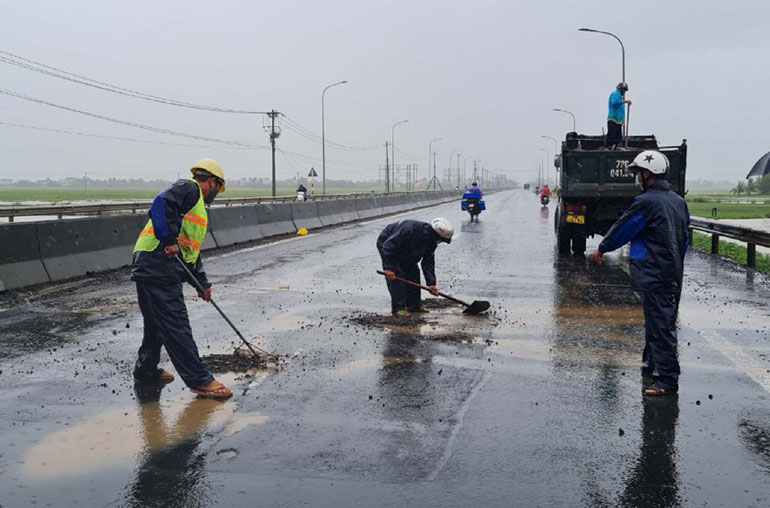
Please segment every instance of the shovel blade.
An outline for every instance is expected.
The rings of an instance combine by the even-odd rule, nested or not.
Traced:
[[[473,301],[462,313],[471,314],[479,314],[489,309],[491,303],[487,301]]]

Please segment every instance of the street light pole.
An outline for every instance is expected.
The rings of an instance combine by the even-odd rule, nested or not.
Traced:
[[[401,124],[408,122],[408,118],[407,120],[403,120],[395,123],[392,127],[391,148],[391,157],[392,177],[393,185],[391,191],[395,191],[395,173],[396,169],[395,160],[395,150],[394,135],[395,127]]]
[[[621,47],[622,53],[622,82],[624,83],[626,82],[625,63],[625,49],[623,44],[620,38],[619,38],[614,34],[610,32],[602,31],[589,28],[580,28],[579,31],[603,34],[610,36],[616,39],[619,43]]]
[[[442,136],[434,139],[429,142],[429,148],[428,167],[427,165],[428,171],[427,175],[431,174],[430,168],[431,170],[431,165],[432,145],[433,143],[442,139]],[[429,180],[428,189],[430,189],[431,183],[435,182],[436,178],[435,171],[435,164],[434,162],[433,178]],[[434,183],[434,191],[435,189],[435,185]]]
[[[326,187],[325,176],[325,110],[324,99],[326,91],[330,88],[339,85],[349,83],[345,80],[338,82],[334,83],[324,88],[322,92],[322,182],[323,180],[322,188],[322,192],[325,196]]]
[[[457,189],[459,189],[460,185],[460,164],[459,164],[461,153],[458,153],[457,156]]]
[[[544,163],[544,170],[545,184],[549,186],[549,171],[548,167],[546,163]],[[539,148],[538,150],[545,152],[546,156],[546,161],[548,161],[549,157],[549,153],[547,149],[543,148]]]
[[[448,185],[448,186],[451,190],[452,176],[451,172],[452,170],[452,158],[454,154],[460,152],[460,150],[458,149],[451,152],[450,151],[449,162]],[[459,161],[458,163],[458,172],[459,170]]]
[[[572,112],[565,110],[557,108],[553,108],[553,111],[560,112],[568,114],[572,117],[573,121],[573,132],[577,132],[576,127],[576,120],[575,116]]]
[[[542,187],[542,183],[543,161],[542,156],[532,156],[535,158],[539,161],[538,185],[538,187]]]

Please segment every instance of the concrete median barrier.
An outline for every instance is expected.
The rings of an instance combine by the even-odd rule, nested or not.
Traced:
[[[377,197],[370,197],[366,198],[353,199],[356,212],[359,218],[366,219],[378,216],[383,215],[383,208],[378,205]]]
[[[265,236],[258,222],[257,213],[255,205],[240,205],[228,207],[213,207],[208,211],[209,223],[209,230],[213,238],[214,248],[228,246],[249,241],[258,240]],[[206,242],[204,242],[203,250],[207,250]]]
[[[56,281],[83,275],[94,272],[117,268],[131,264],[133,247],[142,228],[148,219],[143,215],[121,215],[109,217],[98,217],[81,219],[45,221],[37,223],[41,257],[51,280]]]
[[[340,211],[340,207],[336,200],[325,200],[323,201],[318,201],[317,204],[319,218],[324,226],[329,226],[344,223]]]
[[[256,209],[257,219],[263,234],[267,237],[296,232],[296,228],[292,218],[292,210],[290,204],[286,203],[277,203],[272,205],[262,204],[256,205]]]
[[[40,253],[36,223],[1,224],[0,227],[0,284],[0,291],[46,282],[50,280],[40,257]]]
[[[317,203],[312,201],[308,202],[294,202],[289,205],[291,209],[292,219],[297,230],[304,228],[309,230],[323,227],[323,223],[320,221]]]
[[[131,265],[133,245],[147,220],[146,214],[127,214],[0,225],[0,291],[51,281],[58,281],[91,273]],[[313,229],[398,213],[422,207],[459,200],[460,194],[453,190],[435,192],[418,192],[396,196],[370,196],[354,199],[334,199],[301,203],[297,202],[272,204],[242,205],[230,207],[212,207],[209,211],[209,229],[202,246],[202,251],[294,232],[299,228]]]

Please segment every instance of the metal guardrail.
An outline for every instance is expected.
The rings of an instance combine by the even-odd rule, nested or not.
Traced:
[[[152,203],[151,199],[142,201],[98,204],[66,205],[26,206],[0,207],[0,217],[7,217],[10,223],[14,221],[14,217],[31,216],[57,216],[60,220],[65,215],[69,216],[83,214],[100,215],[106,212],[128,212],[135,213],[139,210],[147,210]],[[248,197],[225,199],[220,197],[215,206],[227,206],[256,203],[296,202],[296,195],[281,196]],[[415,194],[411,192],[403,192],[383,193],[367,192],[365,193],[333,194],[308,196],[308,201],[319,201],[346,198],[358,198],[384,196],[397,196]]]
[[[746,242],[747,246],[747,266],[754,268],[756,267],[756,246],[770,247],[770,232],[763,231],[722,223],[718,221],[696,217],[692,217],[690,221],[690,229],[692,238],[692,231],[695,230],[711,234],[711,254],[719,254],[719,238],[722,236]]]

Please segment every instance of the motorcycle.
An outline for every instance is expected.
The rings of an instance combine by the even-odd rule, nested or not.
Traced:
[[[549,203],[549,196],[544,194],[544,195],[541,196],[540,200],[541,204],[543,207],[547,207]]]
[[[296,200],[297,201],[306,201],[306,193],[302,191],[297,191]]]
[[[461,204],[461,210],[469,213],[471,222],[473,222],[475,217],[477,222],[481,212],[485,210],[485,203],[483,199],[479,198],[477,194],[469,193],[465,192]]]

